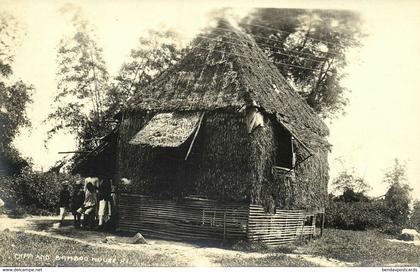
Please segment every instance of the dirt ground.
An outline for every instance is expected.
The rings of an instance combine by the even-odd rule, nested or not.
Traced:
[[[8,230],[11,231],[17,231],[64,240],[70,240],[91,246],[130,251],[143,250],[147,247],[147,252],[151,254],[158,254],[165,253],[178,259],[190,266],[209,267],[220,266],[218,260],[221,256],[231,258],[238,258],[254,260],[269,257],[270,253],[249,252],[226,249],[215,246],[202,245],[191,243],[151,239],[147,239],[148,244],[131,244],[127,243],[128,237],[107,233],[93,231],[79,230],[75,229],[72,225],[70,217],[66,218],[65,224],[61,227],[57,227],[58,217],[44,216],[33,216],[21,219],[15,219],[2,216],[0,219],[0,231]],[[315,266],[352,266],[352,263],[346,263],[331,259],[304,254],[284,254],[285,256],[298,259],[312,264]]]

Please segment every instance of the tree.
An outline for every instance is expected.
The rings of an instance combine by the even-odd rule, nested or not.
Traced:
[[[29,164],[23,159],[22,159],[18,151],[13,147],[12,143],[14,139],[18,134],[21,127],[30,126],[30,122],[26,113],[26,108],[28,104],[32,102],[31,98],[33,87],[20,80],[15,81],[11,78],[13,74],[12,66],[16,49],[20,44],[20,40],[23,34],[21,29],[15,18],[5,13],[0,13],[0,171],[0,175],[7,175],[18,174],[23,167]]]
[[[80,8],[74,6],[70,4],[66,4],[60,10],[63,15],[70,15],[73,32],[72,34],[60,40],[57,56],[58,71],[57,72],[57,93],[55,97],[55,110],[48,116],[47,120],[55,122],[53,126],[48,133],[48,139],[60,130],[65,130],[73,132],[77,134],[80,149],[93,149],[98,143],[95,139],[105,135],[110,127],[105,121],[106,99],[106,91],[109,77],[103,57],[103,52],[96,42],[95,30],[84,17]]]
[[[383,182],[389,184],[387,185],[391,186],[395,184],[401,184],[407,181],[406,171],[406,167],[405,164],[401,164],[397,158],[395,160],[394,158],[394,163],[393,167],[388,170],[385,174],[385,176]]]
[[[333,180],[332,185],[334,189],[333,191],[338,194],[341,194],[337,200],[341,200],[346,202],[350,202],[367,201],[367,197],[364,194],[372,188],[367,184],[363,178],[357,176],[354,171],[350,172],[348,170],[344,170]]]
[[[15,18],[7,13],[1,12],[0,15],[0,74],[3,82],[4,78],[13,74],[12,69],[12,64],[14,60],[15,53],[15,49],[18,47],[23,34],[19,25],[19,24]]]
[[[181,57],[184,51],[179,49],[179,34],[171,30],[163,31],[149,30],[146,36],[140,38],[138,47],[132,49],[128,60],[122,66],[118,74],[110,86],[108,93],[108,99],[107,103],[109,115],[115,114],[123,108],[126,101],[138,91],[145,87],[151,80],[161,73],[171,65],[175,64]]]
[[[418,200],[417,199],[414,203],[411,215],[410,216],[410,223],[411,227],[412,227],[420,231],[420,201]]]
[[[407,223],[410,210],[410,206],[411,200],[410,193],[412,190],[409,185],[404,183],[407,180],[406,175],[406,169],[405,165],[399,163],[398,159],[395,159],[394,166],[385,173],[384,182],[390,184],[387,192],[385,195],[385,204],[387,208],[390,217],[394,224],[401,226],[403,226]]]
[[[345,95],[348,90],[340,83],[344,75],[344,69],[347,63],[345,53],[348,48],[359,46],[362,35],[360,31],[361,20],[357,14],[349,11],[282,9],[258,9],[252,15],[248,16],[241,22],[241,26],[254,37],[259,46],[266,52],[270,60],[276,63],[277,67],[290,83],[295,86],[298,92],[316,112],[325,117],[332,116],[342,112],[347,102]]]

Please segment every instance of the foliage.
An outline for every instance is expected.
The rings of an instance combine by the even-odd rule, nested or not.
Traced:
[[[337,201],[352,202],[358,202],[362,201],[365,202],[369,201],[368,197],[364,194],[361,192],[356,192],[351,189],[346,188],[343,194],[337,197]]]
[[[383,200],[379,199],[371,200],[364,194],[370,187],[364,180],[344,170],[333,182],[334,191],[343,193],[336,197],[330,195],[330,204],[327,209],[326,214],[326,224],[331,227],[344,229],[363,230],[370,228],[378,228],[386,233],[395,234],[399,232],[401,228],[406,226],[408,222],[409,208],[411,199],[410,194],[411,188],[402,182],[407,181],[405,167],[396,160],[394,166],[385,173],[384,181],[389,184],[389,188]]]
[[[17,134],[20,127],[29,126],[30,122],[26,113],[26,107],[28,103],[32,102],[31,97],[32,86],[28,86],[21,81],[19,81],[9,84],[0,81],[0,105],[1,109],[0,116],[0,123],[1,127],[0,134],[0,146],[6,147],[11,143]]]
[[[403,183],[407,181],[406,170],[406,165],[401,163],[400,163],[398,159],[394,159],[394,164],[385,174],[385,176],[383,182],[389,185],[390,187],[395,184],[399,183]]]
[[[404,164],[400,164],[396,158],[394,164],[385,174],[384,182],[390,185],[385,195],[385,206],[387,207],[387,211],[393,223],[400,226],[404,226],[407,222],[410,211],[410,206],[411,200],[410,193],[412,190],[408,184],[402,183],[407,180],[406,175],[406,169]]]
[[[161,73],[171,65],[177,62],[181,57],[184,51],[179,50],[179,36],[176,32],[169,30],[164,31],[150,30],[146,36],[139,38],[139,43],[137,47],[131,50],[128,60],[122,66],[119,73],[111,84],[108,90],[108,98],[107,102],[109,115],[115,114],[124,108],[126,101],[138,91],[145,87],[150,81]]]
[[[18,174],[23,166],[28,165],[26,161],[22,159],[20,155],[12,145],[12,142],[17,135],[21,127],[29,126],[30,122],[27,115],[26,110],[27,105],[32,102],[31,95],[33,90],[32,86],[27,84],[20,80],[16,81],[12,80],[13,73],[12,66],[14,59],[15,50],[20,45],[20,41],[23,34],[21,28],[15,18],[5,13],[0,13],[0,171],[0,175],[7,175]]]
[[[394,238],[374,230],[362,231],[354,231],[330,229],[326,229],[322,238],[314,240],[308,245],[302,248],[303,253],[332,258],[341,261],[354,263],[355,266],[385,266],[394,265],[397,263],[412,266],[420,266],[420,247],[410,244],[404,244],[391,242],[386,239]]]
[[[410,216],[410,225],[411,227],[417,229],[419,232],[420,230],[420,201],[418,200],[417,199],[414,203],[411,215]]]
[[[341,84],[344,75],[344,69],[347,65],[346,50],[352,47],[359,46],[362,35],[360,30],[361,20],[356,13],[348,11],[281,9],[259,9],[243,20],[241,25],[248,33],[252,34],[257,42],[265,51],[270,59],[277,63],[277,67],[288,80],[294,84],[301,95],[316,112],[326,116],[331,116],[342,111],[347,102],[345,95],[348,90]]]
[[[65,4],[61,10],[63,15],[70,15],[73,29],[73,34],[61,40],[57,56],[58,65],[57,80],[58,78],[57,92],[55,99],[56,108],[48,117],[48,121],[55,121],[54,125],[49,132],[49,139],[60,130],[70,131],[76,134],[79,144],[79,149],[90,150],[98,146],[102,137],[108,134],[113,127],[113,123],[108,121],[124,108],[126,102],[135,92],[143,87],[152,79],[180,58],[181,52],[177,48],[176,42],[178,38],[176,33],[172,31],[150,31],[146,37],[140,38],[138,47],[132,50],[128,61],[124,63],[118,75],[111,81],[103,57],[102,48],[98,45],[95,30],[84,17],[81,9],[71,4]]]
[[[407,223],[410,210],[410,202],[411,204],[410,192],[412,189],[406,184],[395,183],[389,188],[385,196],[385,204],[387,208],[387,211],[391,219],[394,223],[398,225],[403,226]]]
[[[331,201],[326,209],[325,225],[329,227],[350,230],[363,230],[375,228],[381,228],[392,223],[388,216],[386,207],[382,201],[376,200],[378,201],[362,202],[355,202],[355,203],[339,201]]]
[[[371,188],[363,178],[357,176],[354,172],[355,171],[350,172],[346,170],[344,170],[333,180],[332,185],[334,189],[334,192],[343,194],[343,198],[347,194],[350,198],[352,193],[355,197],[357,194],[360,196],[364,195],[365,193],[371,189]]]
[[[90,149],[96,146],[97,142],[90,139],[103,136],[109,131],[109,126],[104,120],[106,93],[105,91],[109,77],[103,57],[103,52],[96,42],[96,37],[94,29],[83,16],[81,10],[68,3],[60,10],[63,15],[71,15],[72,34],[60,40],[57,56],[58,71],[57,74],[57,93],[55,96],[55,110],[47,116],[49,121],[55,121],[54,126],[49,130],[48,134],[49,138],[62,129],[68,130],[76,134],[81,148]]]
[[[77,177],[64,174],[33,172],[30,167],[28,167],[23,169],[20,175],[5,177],[0,177],[0,197],[6,202],[6,207],[12,210],[19,210],[24,211],[29,214],[38,214],[48,212],[56,212],[58,208],[59,191],[61,190],[61,181],[68,180],[73,183],[77,178]],[[19,215],[25,212],[18,212]]]
[[[14,60],[15,52],[16,48],[18,47],[23,34],[19,25],[18,21],[12,16],[4,12],[0,12],[0,77],[7,77],[13,74],[12,68],[12,64]]]

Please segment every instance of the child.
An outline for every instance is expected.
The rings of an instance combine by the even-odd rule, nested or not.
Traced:
[[[60,226],[62,226],[64,222],[64,220],[66,213],[66,209],[69,207],[70,193],[68,189],[68,182],[67,180],[62,183],[62,188],[59,195],[59,199],[60,215]]]
[[[74,224],[75,228],[79,228],[81,224],[81,214],[76,211],[81,208],[83,205],[85,198],[85,194],[81,180],[77,180],[75,185],[73,189],[72,202],[71,207],[74,218]]]

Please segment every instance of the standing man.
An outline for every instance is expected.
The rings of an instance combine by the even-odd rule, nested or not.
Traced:
[[[111,189],[110,212],[110,224],[109,224],[111,229],[114,230],[117,224],[118,216],[118,211],[117,194],[118,196],[116,184],[113,184],[111,180]]]
[[[110,210],[111,208],[111,180],[109,179],[104,179],[100,181],[98,198],[99,202],[98,216],[99,220],[99,229],[103,229],[103,227],[106,222],[111,214]]]
[[[62,188],[59,195],[59,199],[60,215],[60,226],[62,226],[63,225],[65,216],[68,208],[69,208],[70,194],[68,187],[69,184],[67,180],[65,180],[62,184]]]
[[[73,188],[73,192],[72,199],[71,208],[74,218],[74,224],[75,228],[80,228],[81,222],[81,214],[77,212],[78,209],[82,207],[85,199],[85,194],[83,186],[81,179],[77,180],[75,185]]]

